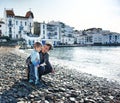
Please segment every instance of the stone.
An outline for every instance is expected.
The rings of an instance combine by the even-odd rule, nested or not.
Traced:
[[[70,101],[75,101],[75,98],[73,97],[69,97]]]
[[[84,102],[87,103],[97,103],[95,100],[91,99],[85,98]]]
[[[120,101],[120,85],[114,82],[110,82],[106,79],[93,76],[86,73],[80,73],[73,70],[70,70],[63,66],[54,64],[55,69],[56,73],[53,75],[46,75],[42,78],[46,83],[48,85],[48,89],[39,88],[33,87],[35,86],[30,85],[26,79],[26,73],[25,71],[27,67],[24,65],[25,61],[26,58],[21,57],[15,54],[7,53],[9,54],[1,55],[0,53],[0,100],[4,103],[10,103],[8,102],[14,103],[18,102],[19,103],[25,103],[30,102],[37,103],[111,103],[108,101]]]
[[[114,99],[114,96],[109,96],[110,99]]]
[[[45,103],[49,103],[46,99],[45,102]]]
[[[67,90],[64,88],[59,88],[60,93],[61,92],[65,92]]]
[[[30,98],[34,98],[34,95],[30,94],[29,96]]]
[[[47,101],[52,100],[53,100],[53,96],[51,95],[46,95],[45,98],[45,100],[49,100]]]

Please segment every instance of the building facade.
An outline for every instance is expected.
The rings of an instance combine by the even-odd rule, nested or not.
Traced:
[[[50,23],[48,23],[42,22],[44,23],[40,23],[40,37],[43,44],[45,44],[45,42],[50,42],[54,45],[59,45],[60,41],[60,35],[59,31],[60,33],[59,26],[58,25]]]
[[[1,19],[0,22],[0,37],[5,35],[5,24]]]
[[[54,45],[69,44],[74,44],[75,43],[74,30],[73,31],[74,28],[64,24],[65,23],[59,22],[51,21],[47,23],[44,22],[40,24],[40,34],[41,38],[43,41],[44,43],[46,40],[49,41],[51,40]]]
[[[33,25],[33,20],[34,16],[32,12],[30,11],[27,12],[25,16],[19,16],[15,15],[14,10],[12,9],[5,9],[4,11],[4,15],[5,29],[5,36],[7,36],[13,39],[23,38],[22,37],[22,35],[29,33],[32,33]]]
[[[84,34],[83,34],[78,37],[77,38],[77,43],[83,45],[119,45],[120,43],[120,34],[118,33],[111,32],[109,31],[104,31],[104,30],[100,32],[90,33],[91,32]]]

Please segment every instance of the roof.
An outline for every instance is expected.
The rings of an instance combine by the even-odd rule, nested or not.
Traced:
[[[14,13],[13,9],[11,10],[6,10],[6,15],[9,16],[15,16],[17,18],[29,18],[31,16],[33,19],[34,17],[34,16],[32,12],[30,11],[27,12],[25,16],[16,16]]]
[[[31,16],[33,19],[34,17],[34,16],[32,12],[30,11],[27,12],[25,17],[29,18]]]
[[[21,16],[15,16],[16,18],[20,18],[27,19],[27,17]]]
[[[14,10],[6,10],[6,15],[9,16],[15,16],[14,12],[12,11]]]

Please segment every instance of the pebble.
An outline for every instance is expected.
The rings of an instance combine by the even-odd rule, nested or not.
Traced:
[[[34,86],[31,85],[27,82],[26,71],[27,66],[25,64],[25,57],[20,56],[14,53],[8,53],[4,54],[0,53],[0,99],[1,103],[10,103],[8,102],[15,103],[64,103],[110,103],[110,101],[115,101],[120,102],[120,84],[115,82],[111,82],[107,81],[107,79],[97,77],[84,73],[80,73],[74,70],[67,69],[58,64],[57,65],[53,64],[53,66],[55,69],[55,74],[53,75],[49,74],[42,77],[42,78],[46,83],[47,86],[48,84],[48,89],[38,88]]]
[[[71,100],[69,101],[75,101],[75,98],[73,97],[68,98]]]

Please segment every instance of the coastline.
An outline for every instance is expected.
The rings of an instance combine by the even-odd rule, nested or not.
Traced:
[[[21,51],[17,48],[6,48],[2,47],[1,49],[0,47],[0,58],[1,62],[0,63],[1,67],[0,74],[0,97],[1,103],[5,103],[10,102],[14,103],[21,102],[29,102],[34,101],[32,102],[49,103],[120,103],[120,84],[116,82],[111,82],[104,78],[96,77],[92,75],[86,73],[82,73],[74,70],[68,69],[67,69],[59,64],[56,64],[53,60],[52,64],[55,69],[55,74],[51,74],[44,76],[43,75],[43,80],[45,80],[47,85],[48,85],[48,89],[34,88],[30,85],[27,84],[25,80],[27,79],[26,76],[26,70],[27,66],[25,64],[25,58],[28,56]]]
[[[84,45],[79,44],[75,44],[73,45],[57,45],[53,47],[55,48],[68,47],[83,47],[92,46],[90,47],[95,46],[100,46],[98,47],[102,46],[109,47],[116,46],[120,46],[120,44],[82,44]]]

